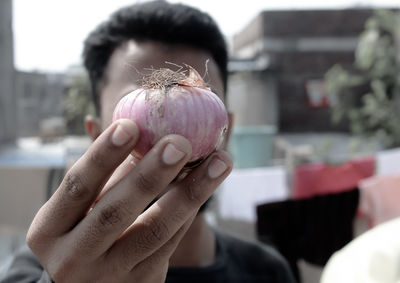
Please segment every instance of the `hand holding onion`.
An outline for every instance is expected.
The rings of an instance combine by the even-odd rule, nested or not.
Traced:
[[[134,121],[138,126],[140,133],[140,138],[132,153],[136,158],[140,159],[164,136],[170,134],[182,135],[189,140],[192,146],[192,154],[186,166],[190,167],[198,164],[222,145],[228,125],[228,120],[226,108],[218,96],[208,89],[203,80],[196,70],[189,66],[189,76],[182,72],[176,72],[169,69],[154,70],[151,75],[145,78],[143,87],[129,93],[121,99],[114,110],[113,121],[124,118]]]

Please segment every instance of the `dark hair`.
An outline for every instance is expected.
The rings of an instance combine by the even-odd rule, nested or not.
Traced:
[[[86,39],[84,45],[83,58],[85,67],[88,71],[92,89],[93,99],[97,110],[99,110],[99,106],[98,90],[99,84],[102,80],[110,57],[114,50],[123,43],[129,40],[152,40],[170,44],[182,44],[198,48],[209,52],[219,68],[226,92],[227,76],[227,63],[228,57],[226,44],[223,36],[216,23],[209,15],[194,8],[181,4],[172,4],[162,0],[136,4],[120,9],[111,16],[109,20],[99,25]]]

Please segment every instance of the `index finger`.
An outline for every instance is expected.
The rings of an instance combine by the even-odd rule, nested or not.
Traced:
[[[67,173],[58,189],[50,199],[39,211],[32,223],[30,230],[37,230],[41,233],[53,236],[61,235],[73,228],[85,215],[112,173],[118,166],[129,154],[138,140],[139,132],[135,123],[129,120],[123,119],[115,122],[100,135],[89,148],[86,152],[74,165]]]

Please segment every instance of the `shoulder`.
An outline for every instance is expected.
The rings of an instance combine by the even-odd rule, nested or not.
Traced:
[[[289,267],[285,259],[274,248],[258,242],[245,240],[216,230],[217,241],[223,254],[227,255],[226,261],[235,268],[252,274],[257,274],[261,276],[276,277],[278,282],[292,282],[292,275]],[[277,279],[282,277],[281,281]]]

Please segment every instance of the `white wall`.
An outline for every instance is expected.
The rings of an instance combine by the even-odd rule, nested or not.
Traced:
[[[0,226],[14,227],[23,230],[27,230],[36,213],[46,200],[46,191],[49,168],[37,168],[10,167],[0,166]]]

